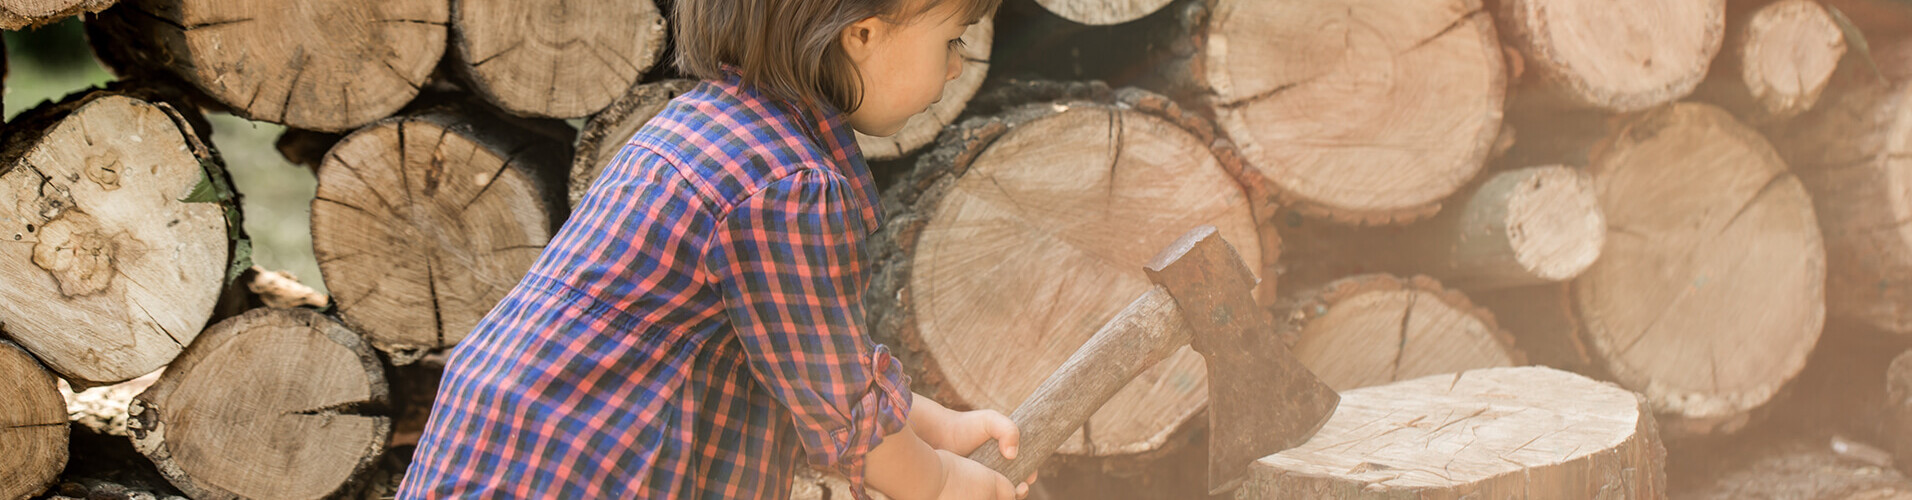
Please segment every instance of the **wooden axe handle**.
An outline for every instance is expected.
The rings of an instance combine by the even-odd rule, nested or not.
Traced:
[[[1189,331],[1177,304],[1164,287],[1156,285],[1122,310],[1099,330],[1010,415],[1020,432],[1020,450],[1018,459],[1008,461],[1002,457],[996,442],[988,442],[968,457],[1001,473],[1015,483],[1026,478],[1120,389],[1146,369],[1161,361],[1189,342]]]

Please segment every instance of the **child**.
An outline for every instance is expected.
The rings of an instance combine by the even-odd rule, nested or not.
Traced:
[[[963,456],[993,438],[1012,459],[1019,434],[999,412],[954,412],[908,391],[908,379],[889,352],[869,339],[861,297],[868,281],[866,240],[881,222],[879,201],[851,130],[882,136],[896,133],[910,116],[925,110],[961,71],[960,35],[1000,0],[674,0],[677,66],[706,81],[675,100],[631,138],[580,203],[528,274],[451,353],[437,401],[399,493],[400,498],[787,498],[798,459],[843,474],[861,499],[866,484],[895,498],[1013,498],[1028,491]]]

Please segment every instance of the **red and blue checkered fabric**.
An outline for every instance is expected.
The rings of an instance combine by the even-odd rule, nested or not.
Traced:
[[[879,206],[870,174],[840,112],[791,113],[730,75],[727,81],[708,81],[676,99],[636,134],[599,177],[527,275],[451,353],[434,408],[399,493],[399,498],[786,498],[801,456],[812,466],[845,474],[862,497],[864,457],[885,436],[902,429],[909,409],[908,380],[885,347],[874,344],[865,330],[866,238],[879,226]]]

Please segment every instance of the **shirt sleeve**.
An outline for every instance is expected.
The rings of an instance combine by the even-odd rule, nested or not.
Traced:
[[[867,230],[852,197],[860,193],[835,172],[813,168],[793,173],[743,201],[718,223],[707,260],[723,296],[725,310],[744,348],[754,377],[793,415],[796,432],[812,466],[838,472],[848,479],[855,495],[864,499],[864,456],[885,437],[903,428],[911,402],[906,375],[887,349],[874,343],[866,332],[862,296],[868,280],[863,258]]]

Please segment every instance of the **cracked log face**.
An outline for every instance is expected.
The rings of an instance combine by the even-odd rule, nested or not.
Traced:
[[[1388,275],[1366,275],[1339,280],[1315,291],[1301,293],[1302,298],[1284,306],[1275,318],[1297,339],[1293,353],[1326,383],[1340,391],[1437,374],[1524,364],[1524,356],[1512,347],[1512,338],[1497,327],[1491,314],[1473,304],[1458,292],[1445,290],[1431,278],[1403,279]]]
[[[1610,227],[1604,255],[1574,282],[1573,294],[1589,346],[1618,382],[1645,395],[1672,433],[1728,432],[1745,423],[1747,411],[1768,401],[1779,387],[1799,373],[1820,334],[1825,314],[1826,252],[1807,191],[1765,140],[1721,109],[1702,104],[1677,104],[1640,115],[1622,124],[1590,154],[1590,171]]]
[[[376,460],[383,451],[391,428],[387,382],[376,354],[354,333],[327,316],[308,310],[259,308],[209,327],[197,342],[128,406],[134,444],[169,481],[193,498],[320,498],[334,493]]]
[[[666,19],[652,0],[453,0],[452,11],[454,61],[476,93],[501,108],[518,115],[557,118],[582,117],[600,111],[632,87],[659,59],[665,45]]]
[[[592,116],[580,131],[571,166],[568,189],[569,200],[572,206],[578,206],[590,186],[642,126],[662,111],[671,100],[699,84],[696,80],[673,79],[643,84],[632,88],[602,111]]]
[[[325,0],[290,2],[261,2],[246,0],[127,0],[111,22],[130,32],[117,44],[144,53],[145,64],[163,66],[230,108],[237,115],[309,130],[344,132],[389,115],[411,101],[436,66],[446,47],[449,6],[447,0]]]
[[[1213,2],[1197,77],[1208,90],[1218,123],[1252,166],[1270,182],[1274,195],[1306,214],[1342,221],[1375,224],[1413,220],[1434,214],[1441,199],[1457,191],[1480,170],[1500,129],[1505,83],[1503,58],[1492,22],[1477,0],[1365,0],[1356,2],[1225,0]]]
[[[134,98],[104,93],[95,93],[23,113],[11,126],[20,127],[0,155],[0,284],[0,328],[62,375],[81,384],[107,384],[131,379],[165,365],[195,338],[208,321],[221,290],[228,261],[227,227],[219,204],[181,202],[206,175],[184,131],[169,110]]]
[[[1510,46],[1525,59],[1525,67],[1535,72],[1538,89],[1574,106],[1600,108],[1616,112],[1633,112],[1673,101],[1693,91],[1705,75],[1725,36],[1725,0],[1504,0],[1499,13]]]
[[[1196,131],[1183,127],[1179,110],[1159,111],[1166,99],[1147,97],[1159,110],[1081,102],[1031,105],[992,119],[966,122],[962,131],[944,134],[944,142],[885,197],[890,219],[872,247],[883,262],[868,294],[880,340],[900,350],[918,371],[917,389],[959,406],[1011,412],[1108,320],[1151,286],[1141,267],[1163,247],[1196,225],[1212,224],[1258,272],[1265,252],[1246,197],[1230,170]],[[1207,385],[1203,359],[1186,346],[1120,390],[1059,453],[1098,456],[1136,454],[1161,448],[1175,430],[1205,407]]]
[[[1235,498],[1329,498],[1352,499],[1436,498],[1521,498],[1541,492],[1549,499],[1662,498],[1665,490],[1664,451],[1651,413],[1633,392],[1570,373],[1543,367],[1477,369],[1459,374],[1444,374],[1344,392],[1336,413],[1309,442],[1255,462]]]
[[[53,484],[67,462],[69,433],[66,407],[53,374],[25,351],[12,343],[0,339],[0,380],[9,381],[0,385],[0,400],[7,403],[0,406],[0,450],[7,450],[0,454],[0,498],[26,498],[38,494]]]
[[[982,85],[989,70],[994,32],[993,18],[986,17],[967,29],[961,38],[965,44],[961,50],[963,70],[958,79],[945,83],[941,97],[924,112],[911,116],[899,133],[886,137],[867,136],[861,133],[856,134],[860,151],[870,160],[882,160],[902,157],[932,143],[943,128],[956,120]]]
[[[1171,0],[1037,0],[1035,2],[1054,14],[1070,21],[1087,25],[1114,25],[1136,20],[1159,10],[1171,3]]]
[[[326,155],[317,174],[318,184],[311,210],[314,253],[342,320],[402,365],[425,351],[455,345],[528,271],[567,212],[562,179],[564,166],[569,164],[569,145],[542,141],[542,137],[511,128],[478,112],[435,111],[385,120],[345,137]]]

